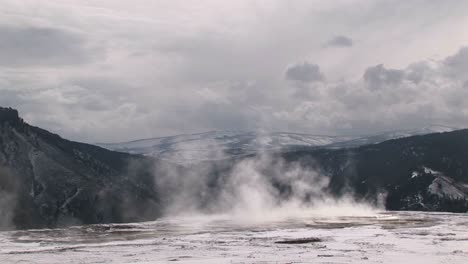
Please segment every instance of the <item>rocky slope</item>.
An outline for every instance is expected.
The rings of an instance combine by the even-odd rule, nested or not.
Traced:
[[[383,193],[386,197],[386,208],[393,210],[414,210],[437,211],[468,212],[468,130],[459,130],[453,132],[437,133],[421,136],[416,136],[386,141],[378,144],[338,150],[322,149],[305,150],[280,154],[289,161],[298,161],[308,164],[314,164],[315,168],[320,170],[331,177],[330,188],[334,194],[351,190],[354,194],[365,199],[375,199]]]
[[[28,125],[19,117],[17,111],[9,108],[0,108],[0,204],[1,208],[0,227],[4,228],[43,227],[74,224],[105,222],[122,222],[152,219],[158,215],[159,202],[152,184],[153,179],[150,170],[152,162],[142,157],[109,151],[95,146],[69,141],[39,128]]]

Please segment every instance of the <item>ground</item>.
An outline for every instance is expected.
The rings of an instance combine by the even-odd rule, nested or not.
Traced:
[[[0,263],[197,263],[371,263],[465,263],[468,258],[468,214],[460,214],[411,212],[378,212],[369,215],[349,216],[313,216],[278,219],[273,221],[247,222],[234,221],[227,216],[209,216],[166,218],[151,222],[128,224],[94,225],[59,229],[15,231],[0,233]]]

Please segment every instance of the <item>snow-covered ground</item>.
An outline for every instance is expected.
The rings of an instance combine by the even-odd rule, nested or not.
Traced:
[[[373,135],[359,136],[332,136],[277,132],[271,133],[236,131],[217,131],[194,134],[189,134],[166,137],[139,140],[121,143],[97,144],[102,147],[112,150],[150,156],[173,161],[173,162],[184,163],[205,160],[215,160],[225,158],[227,153],[230,157],[238,155],[252,154],[260,150],[275,150],[294,147],[326,147],[333,148],[354,147],[369,144],[379,143],[387,140],[394,139],[416,135],[420,135],[453,131],[456,128],[434,125],[429,126],[416,129],[385,132]]]
[[[188,263],[409,263],[413,264],[422,263],[468,263],[468,214],[460,214],[409,212],[382,212],[351,216],[313,216],[289,218],[249,223],[236,221],[227,216],[167,218],[145,223],[98,225],[75,227],[63,229],[17,231],[0,233],[0,263]]]

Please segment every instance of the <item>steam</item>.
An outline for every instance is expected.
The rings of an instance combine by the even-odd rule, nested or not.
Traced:
[[[17,184],[15,179],[8,169],[0,167],[0,230],[8,230],[14,228],[13,219],[17,196]]]
[[[224,215],[231,219],[240,223],[253,223],[285,220],[291,218],[297,218],[317,216],[360,216],[373,215],[381,207],[362,202],[355,201],[351,191],[337,198],[328,191],[330,177],[315,170],[303,162],[295,161],[286,161],[278,155],[260,151],[259,154],[243,158],[229,159],[229,156],[215,148],[214,152],[217,157],[217,161],[180,166],[172,164],[157,164],[155,173],[157,187],[163,197],[166,197],[164,215],[171,217],[177,216]]]

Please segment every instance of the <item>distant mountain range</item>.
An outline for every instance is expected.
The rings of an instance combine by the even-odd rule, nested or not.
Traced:
[[[388,140],[418,135],[424,135],[433,133],[450,132],[458,129],[440,125],[430,125],[422,128],[385,132],[363,136],[332,136],[279,132],[268,133],[237,131],[216,131],[193,134],[186,134],[174,136],[145,139],[119,143],[98,143],[97,145],[110,150],[154,157],[179,163],[191,163],[201,161],[222,159],[228,157],[248,155],[261,151],[280,151],[304,148],[331,148],[335,149],[356,147],[364,145],[375,144]]]
[[[301,163],[302,169],[316,172],[327,179],[328,185],[323,187],[327,195],[336,196],[349,192],[358,200],[369,202],[383,201],[388,210],[414,210],[468,212],[468,130],[458,130],[442,127],[430,127],[417,130],[386,133],[367,137],[333,137],[280,133],[263,134],[231,132],[215,132],[130,142],[105,147],[138,154],[131,154],[108,150],[101,147],[67,140],[40,128],[29,125],[20,118],[16,109],[0,108],[0,229],[53,227],[67,225],[112,222],[129,222],[151,220],[161,216],[173,201],[192,204],[199,208],[209,207],[213,201],[217,201],[236,166],[240,162],[258,158],[257,149],[263,149],[270,154],[273,160],[279,159],[286,167]],[[292,194],[293,187],[289,181],[277,181],[283,175],[268,164],[259,168],[278,192],[277,200]],[[202,156],[198,162],[173,162],[173,152],[177,161],[179,153],[203,154],[219,147],[221,151]]]

